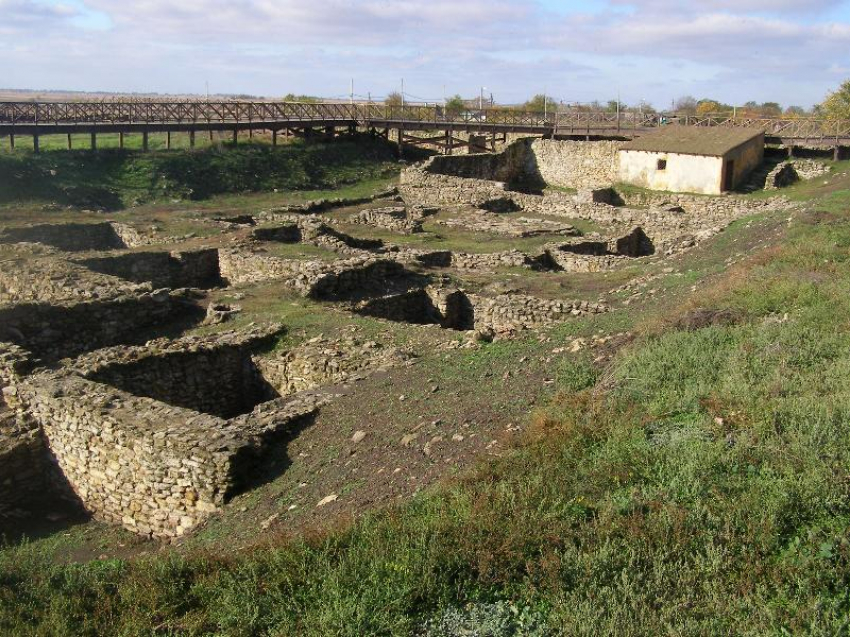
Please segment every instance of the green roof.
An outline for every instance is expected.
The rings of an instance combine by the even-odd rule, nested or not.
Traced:
[[[621,150],[656,152],[712,156],[722,156],[745,143],[762,136],[765,131],[755,128],[731,127],[698,127],[671,124],[663,126],[652,132],[641,136],[621,146]]]

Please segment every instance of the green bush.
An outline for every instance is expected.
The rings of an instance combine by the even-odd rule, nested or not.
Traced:
[[[146,202],[179,199],[202,200],[218,194],[236,193],[332,189],[361,180],[384,176],[396,170],[392,148],[389,144],[364,136],[358,139],[321,143],[295,142],[276,147],[258,144],[206,148],[202,150],[146,153],[108,149],[95,152],[62,150],[35,154],[24,153],[0,155],[0,204],[28,201],[47,202],[83,208],[114,210]]]

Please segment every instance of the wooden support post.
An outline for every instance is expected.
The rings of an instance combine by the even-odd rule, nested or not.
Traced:
[[[124,149],[124,132],[119,132],[119,147],[120,149]]]
[[[445,135],[445,151],[447,155],[451,155],[453,148],[453,139],[452,134],[450,130],[446,130]]]
[[[214,137],[213,132],[212,130],[209,130],[209,141],[212,143],[214,141]]]
[[[399,127],[398,132],[398,155],[401,160],[404,156],[404,129],[401,127]]]
[[[10,148],[11,152],[15,150],[15,137],[14,133],[10,133],[9,138]]]
[[[331,126],[326,126],[325,129],[325,134],[328,139],[333,139],[335,134],[335,128]]]
[[[190,129],[189,134],[189,146],[192,150],[195,146],[195,131]]]
[[[72,150],[72,136],[69,132],[69,134],[67,134],[67,148],[68,150]]]
[[[171,131],[167,131],[166,136],[167,134],[166,141],[166,149],[169,150],[171,149]]]
[[[92,131],[91,136],[91,140],[90,147],[92,151],[96,150],[97,148],[97,144],[96,133]]]
[[[238,128],[234,128],[232,136],[232,141],[235,146],[238,142]]]
[[[275,129],[272,132],[272,144],[273,146],[277,146],[278,142],[278,131],[279,130]]]
[[[148,152],[149,148],[149,140],[148,131],[143,131],[142,136],[142,144],[143,152]]]
[[[837,145],[834,147],[833,160],[836,161],[840,161],[841,157],[841,147]]]
[[[34,135],[33,138],[33,149],[36,154],[40,152],[39,137],[38,135]]]
[[[254,134],[253,128],[249,128],[249,139],[253,139],[253,132]]]
[[[787,157],[790,159],[792,159],[794,155],[793,154],[794,149],[793,145],[789,145],[787,148]]]

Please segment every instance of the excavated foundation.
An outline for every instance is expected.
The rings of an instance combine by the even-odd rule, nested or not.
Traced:
[[[181,351],[144,357],[138,360],[107,365],[87,375],[87,379],[115,387],[133,395],[147,397],[171,405],[227,419],[250,412],[258,405],[279,396],[254,363],[250,350],[240,346],[227,346],[209,351]]]
[[[45,244],[64,251],[110,250],[128,247],[112,223],[79,224],[75,223],[68,224],[45,224],[16,228],[9,228],[0,233],[0,243],[14,243],[27,242]]]
[[[138,283],[149,282],[155,288],[182,288],[186,287],[208,289],[223,285],[219,264],[218,250],[214,249],[180,252],[137,252],[111,256],[82,259],[77,262],[93,271]]]
[[[0,341],[10,342],[27,350],[44,361],[55,361],[107,346],[140,343],[157,336],[178,333],[201,322],[205,317],[205,311],[188,292],[162,290],[157,292],[125,296],[103,301],[70,302],[58,304],[28,303],[0,306]]]

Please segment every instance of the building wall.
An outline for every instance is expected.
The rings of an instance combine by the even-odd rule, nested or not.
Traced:
[[[743,183],[752,171],[762,163],[764,154],[764,139],[762,135],[728,152],[723,158],[719,157],[627,150],[620,150],[619,173],[619,181],[654,190],[708,194],[719,194],[724,191],[725,175],[727,162],[734,161],[734,173],[732,189]],[[657,166],[659,160],[667,160],[666,170],[659,170]]]
[[[733,188],[742,184],[748,177],[752,170],[763,164],[764,152],[764,145],[763,136],[733,150],[724,157],[724,161],[734,160],[734,173]]]
[[[620,150],[619,181],[649,189],[676,192],[690,192],[706,194],[721,194],[723,159],[719,157],[712,157],[641,151]],[[658,170],[658,160],[667,160],[666,170]]]

